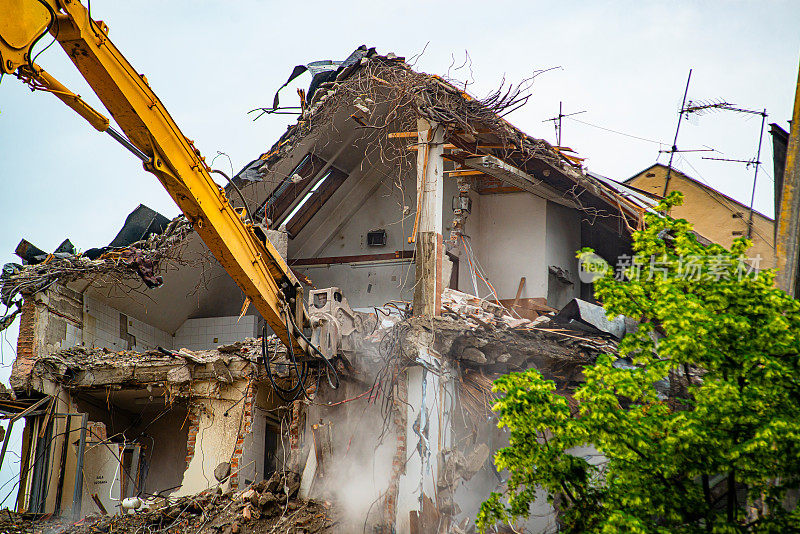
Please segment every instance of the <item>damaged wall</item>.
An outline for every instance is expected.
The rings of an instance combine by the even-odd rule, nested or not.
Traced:
[[[289,265],[309,277],[317,288],[336,286],[340,288],[354,308],[381,306],[391,300],[411,300],[414,282],[413,265],[410,259],[378,260],[375,255],[394,254],[398,251],[412,251],[414,247],[407,242],[414,228],[415,182],[409,172],[402,172],[398,179],[398,169],[385,169],[379,165],[354,170],[351,175],[296,238],[289,240]],[[310,266],[293,265],[297,259],[354,257],[349,261],[328,263]],[[373,230],[386,230],[386,245],[370,246],[367,242],[367,233]]]
[[[25,295],[17,343],[17,356],[12,366],[10,381],[11,389],[23,389],[27,387],[30,373],[36,357],[41,354],[47,354],[66,348],[80,344],[83,324],[83,306],[82,295],[60,284],[54,284],[48,290],[31,295]]]
[[[559,310],[574,298],[580,297],[580,281],[578,275],[578,261],[576,255],[581,246],[581,222],[582,214],[577,210],[548,201],[547,206],[546,237],[546,248],[545,261],[548,272],[548,283],[546,295],[548,305]]]
[[[198,394],[204,395],[193,400],[190,408],[189,431],[189,443],[186,456],[186,465],[181,488],[177,490],[176,495],[189,495],[217,484],[214,474],[218,465],[225,463],[230,463],[231,480],[230,485],[235,489],[239,486],[240,478],[249,475],[250,480],[254,479],[255,465],[240,465],[244,436],[252,431],[252,408],[251,387],[248,381],[239,380],[230,385],[205,383],[198,385]]]

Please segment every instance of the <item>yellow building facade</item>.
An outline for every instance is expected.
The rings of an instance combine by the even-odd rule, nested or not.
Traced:
[[[666,192],[679,191],[685,196],[683,205],[672,208],[671,216],[688,220],[694,226],[694,230],[707,239],[729,248],[735,238],[748,235],[749,207],[690,177],[673,168]],[[774,233],[774,220],[754,210],[751,238],[753,245],[748,254],[751,259],[760,255],[760,261],[751,263],[759,269],[772,268],[775,264]],[[655,164],[625,181],[626,185],[654,195],[661,196],[665,193],[665,184],[667,173],[667,166],[660,164]]]

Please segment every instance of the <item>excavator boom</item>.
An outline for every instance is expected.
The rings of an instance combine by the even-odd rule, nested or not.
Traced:
[[[210,177],[211,170],[191,141],[185,137],[149,85],[145,77],[137,72],[108,38],[108,27],[101,22],[93,21],[88,10],[77,0],[0,0],[0,71],[18,76],[33,88],[51,92],[77,112],[99,131],[106,131],[142,159],[145,169],[157,177],[219,262],[243,291],[280,339],[298,353],[309,353],[310,348],[301,331],[308,323],[304,306],[302,287],[280,255],[262,232],[257,233],[252,221],[247,221],[244,210],[236,210],[227,199],[224,191]],[[30,54],[33,46],[48,32],[56,39],[100,99],[123,133],[111,128],[107,119],[35,64]]]

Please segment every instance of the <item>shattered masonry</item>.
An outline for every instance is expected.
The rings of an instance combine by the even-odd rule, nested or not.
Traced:
[[[590,285],[580,282],[575,251],[587,245],[609,260],[630,252],[630,235],[655,200],[631,188],[584,171],[575,152],[526,135],[501,117],[529,99],[522,87],[504,87],[480,101],[439,76],[417,72],[402,59],[361,46],[345,62],[308,64],[313,76],[299,118],[273,146],[233,178],[256,221],[305,286],[315,343],[329,359],[329,366],[300,361],[273,336],[262,337],[264,322],[182,216],[170,221],[140,205],[110,245],[78,253],[68,240],[51,254],[23,240],[17,250],[22,263],[4,265],[0,297],[13,310],[0,324],[20,318],[20,333],[10,389],[1,394],[2,417],[24,427],[15,509],[35,517],[60,516],[65,522],[90,516],[68,532],[87,532],[94,528],[133,532],[145,526],[177,532],[249,532],[267,528],[313,532],[470,532],[481,500],[506,482],[491,463],[492,453],[507,442],[492,413],[492,381],[502,373],[537,368],[567,397],[599,354],[613,351],[626,322],[599,320]],[[539,501],[527,528],[555,526],[556,510]]]

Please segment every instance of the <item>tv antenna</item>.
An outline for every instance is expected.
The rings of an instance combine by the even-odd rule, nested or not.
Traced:
[[[562,118],[580,114],[586,112],[586,110],[565,114],[563,113],[562,108],[563,102],[559,101],[559,112],[557,116],[547,119],[541,122],[546,122],[553,121],[554,123],[556,138],[556,142],[558,147],[562,146],[561,140],[562,138]]]
[[[670,156],[667,168],[667,172],[662,196],[666,196],[671,175],[674,154],[678,152],[677,141],[683,116],[686,108],[686,100],[691,79],[692,71],[690,68],[688,76],[681,106],[679,113],[679,117],[675,133],[673,144],[670,150],[669,149]]]
[[[724,110],[753,115],[760,115],[762,118],[757,147],[757,154],[755,158],[749,160],[722,158],[704,157],[701,159],[731,162],[744,164],[748,167],[754,165],[754,173],[749,212],[747,231],[747,238],[750,239],[752,235],[753,223],[754,203],[759,167],[761,163],[760,158],[765,122],[768,115],[765,108],[761,111],[737,107],[733,104],[724,101],[716,102],[703,102],[696,104],[690,101],[684,110],[685,114],[696,113],[701,114],[710,111]]]

